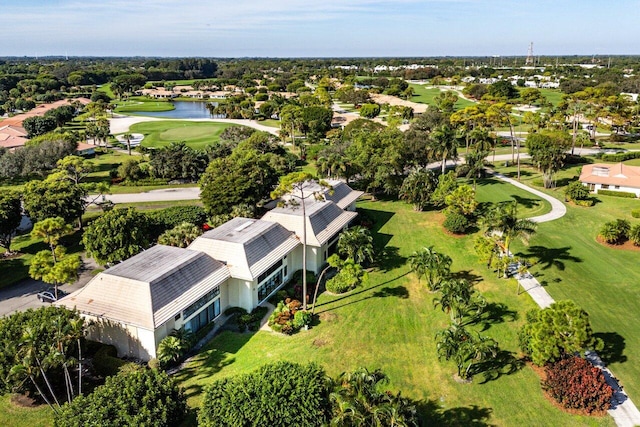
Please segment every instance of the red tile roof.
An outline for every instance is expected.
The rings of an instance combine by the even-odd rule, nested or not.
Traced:
[[[583,166],[579,180],[584,183],[595,184],[615,185],[636,188],[640,188],[640,167],[629,166],[623,163],[613,164],[597,163]]]

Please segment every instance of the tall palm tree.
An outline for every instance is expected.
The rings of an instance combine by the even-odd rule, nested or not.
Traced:
[[[525,243],[527,243],[531,235],[535,233],[536,229],[536,223],[528,219],[522,219],[517,217],[517,200],[512,202],[504,202],[497,205],[488,213],[483,220],[487,233],[500,235],[504,252],[507,256],[511,256],[510,247],[511,241],[516,238],[520,238]]]
[[[441,160],[442,164],[442,174],[444,174],[446,169],[446,161],[452,159],[457,159],[457,149],[458,143],[455,132],[449,125],[441,125],[435,129],[431,134],[429,144],[432,158]]]
[[[415,271],[419,280],[425,276],[429,290],[434,291],[439,289],[442,281],[450,275],[450,268],[452,263],[452,259],[448,255],[435,251],[432,246],[427,248],[423,248],[413,253],[409,258],[410,265],[413,271]]]
[[[474,318],[481,314],[486,304],[484,297],[473,289],[473,285],[465,279],[449,279],[443,281],[442,285],[439,290],[440,294],[440,298],[434,299],[434,306],[440,306],[444,312],[449,314],[453,323],[458,325],[462,325],[464,318]]]
[[[131,138],[133,137],[131,133],[128,132],[124,134],[123,137],[126,141],[128,150],[128,155],[131,156]]]
[[[342,232],[339,237],[337,247],[338,252],[343,255],[354,260],[356,263],[361,264],[366,261],[373,262],[374,260],[373,239],[369,230],[361,226],[354,226]]]
[[[469,180],[470,177],[473,181],[473,189],[476,190],[476,182],[477,178],[482,178],[484,174],[485,168],[485,159],[489,152],[483,151],[473,151],[465,156],[465,160],[468,167],[468,170],[466,176]]]

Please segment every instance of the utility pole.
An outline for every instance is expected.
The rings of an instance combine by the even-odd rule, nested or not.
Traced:
[[[525,65],[534,65],[534,61],[535,61],[533,54],[533,42],[530,42],[530,44],[528,50],[527,57],[525,63]]]

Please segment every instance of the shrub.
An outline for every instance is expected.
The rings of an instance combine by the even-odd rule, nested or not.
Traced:
[[[616,163],[638,158],[640,158],[640,152],[636,152],[632,151],[632,152],[619,153],[615,154],[603,154],[601,157],[602,160],[606,162],[614,162]]]
[[[361,265],[356,263],[350,257],[346,261],[342,261],[334,255],[328,260],[331,265],[339,269],[338,274],[326,282],[326,289],[330,292],[338,294],[347,292],[359,286],[368,279],[366,272]]]
[[[198,415],[198,425],[205,427],[220,426],[319,426],[328,424],[329,404],[329,384],[323,369],[314,364],[304,365],[288,362],[279,362],[265,365],[253,372],[219,380],[206,387],[202,407]]]
[[[640,209],[635,209],[637,210],[632,210],[631,212],[631,216],[634,218],[640,218]]]
[[[373,118],[379,115],[380,111],[380,105],[376,104],[372,104],[366,103],[361,106],[360,111],[360,115],[363,117],[369,118]]]
[[[103,345],[95,354],[93,358],[93,366],[96,373],[97,374],[105,378],[111,376],[116,375],[122,367],[129,363],[117,357],[117,349],[112,345]]]
[[[187,413],[186,397],[182,391],[168,375],[161,371],[149,369],[135,369],[108,378],[103,386],[99,386],[89,395],[76,397],[72,402],[64,405],[54,416],[54,426],[62,427],[100,425],[105,427],[126,426],[154,426],[159,427],[180,425],[185,420]]]
[[[632,242],[635,246],[640,246],[640,224],[637,224],[630,228],[630,229],[628,233],[628,237]]]
[[[586,198],[588,199],[580,200],[573,200],[573,201],[577,206],[588,207],[594,206],[596,202],[596,199],[594,198]]]
[[[608,222],[604,224],[600,230],[599,235],[604,241],[610,244],[618,244],[627,239],[630,229],[630,224],[628,220],[617,219],[617,220]]]
[[[247,310],[241,307],[229,307],[224,311],[224,315],[229,316],[236,314],[246,314],[247,312]]]
[[[606,382],[602,371],[581,357],[573,356],[547,366],[545,370],[547,377],[543,384],[543,388],[558,402],[566,408],[583,410],[590,414],[594,412],[602,412],[609,408],[613,390]]]
[[[612,196],[626,198],[636,198],[636,197],[635,193],[619,191],[609,190],[603,189],[599,189],[596,194],[603,195]]]
[[[589,197],[589,192],[588,188],[583,185],[580,181],[572,181],[567,187],[565,191],[565,195],[568,199],[573,201],[584,200]]]
[[[464,233],[469,226],[469,220],[465,216],[460,213],[456,211],[451,211],[447,213],[446,218],[443,225],[448,231],[456,234],[460,234]]]
[[[312,315],[310,312],[306,311],[297,311],[294,316],[293,325],[294,328],[300,329],[304,327],[305,326],[310,324],[312,319]]]
[[[207,218],[204,208],[199,206],[172,206],[167,208],[148,212],[147,215],[156,228],[160,229],[158,234],[171,229],[183,223],[190,223],[200,227],[206,222]]]

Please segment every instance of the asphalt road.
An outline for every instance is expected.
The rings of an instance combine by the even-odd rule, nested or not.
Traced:
[[[40,302],[37,298],[38,293],[51,287],[52,286],[41,281],[30,279],[26,279],[14,285],[0,289],[0,316],[8,315],[16,311],[23,311],[31,308],[35,309],[39,307],[49,305],[49,303]],[[83,260],[83,264],[78,281],[73,284],[60,286],[59,289],[67,293],[70,293],[83,287],[87,282],[93,278],[91,271],[98,267],[92,259]]]

